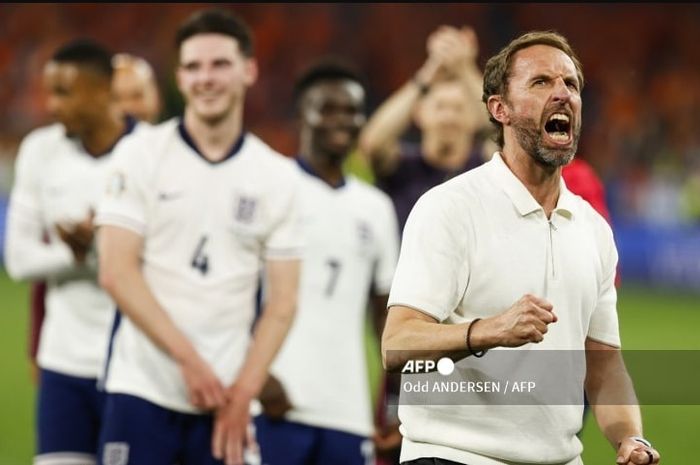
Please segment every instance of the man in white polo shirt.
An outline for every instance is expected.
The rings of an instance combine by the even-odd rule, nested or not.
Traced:
[[[390,370],[400,369],[409,359],[461,354],[481,357],[488,349],[501,348],[488,358],[509,349],[515,363],[535,350],[586,351],[587,377],[580,376],[580,389],[585,388],[602,432],[615,447],[617,464],[658,464],[659,454],[643,437],[640,410],[634,401],[601,405],[611,394],[634,400],[634,390],[621,358],[614,283],[617,254],[610,227],[586,202],[568,191],[561,178],[561,167],[573,159],[580,134],[582,67],[565,38],[552,32],[534,32],[520,36],[487,62],[484,78],[484,100],[497,130],[500,150],[490,162],[429,191],[417,202],[406,223],[399,262],[388,304],[390,310],[382,342],[385,366]],[[511,465],[528,463],[580,465],[582,446],[575,433],[580,430],[583,405],[550,405],[545,401],[535,405],[400,405],[399,412],[403,437],[402,463],[417,464]]]

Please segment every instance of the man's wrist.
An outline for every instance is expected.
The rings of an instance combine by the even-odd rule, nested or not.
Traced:
[[[489,326],[491,322],[491,318],[486,318],[482,319],[479,319],[478,324],[474,326],[469,335],[469,340],[471,348],[477,351],[486,350],[496,347],[499,345],[495,338],[492,335]],[[473,324],[473,322],[468,324]]]
[[[260,390],[253,389],[252,387],[240,382],[235,382],[226,390],[230,398],[234,398],[238,400],[242,400],[251,401],[258,396]]]
[[[644,438],[640,436],[630,436],[629,438],[644,445],[649,448],[652,448],[651,442]]]
[[[425,96],[429,92],[430,88],[430,83],[420,77],[418,73],[412,78],[412,83],[417,89],[420,96]]]
[[[623,440],[618,442],[617,445],[618,450],[621,446],[623,441],[629,439],[630,439],[645,446],[649,448],[653,448],[651,442],[647,439],[639,435],[629,435],[631,436],[626,436]]]

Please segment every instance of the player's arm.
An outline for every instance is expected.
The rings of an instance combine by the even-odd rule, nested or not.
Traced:
[[[218,411],[212,441],[213,455],[220,459],[226,458],[226,463],[242,463],[243,450],[248,444],[247,429],[250,421],[249,408],[251,400],[259,394],[267,379],[269,367],[282,344],[292,324],[296,308],[300,265],[300,261],[296,259],[286,260],[266,260],[266,267],[267,300],[255,329],[252,341],[243,365],[235,381],[227,390],[228,404]]]
[[[190,401],[198,408],[210,409],[223,405],[225,400],[223,387],[211,368],[200,356],[191,343],[160,305],[146,283],[141,268],[141,256],[143,245],[143,237],[135,232],[118,226],[105,225],[100,227],[98,235],[99,267],[99,278],[101,286],[112,296],[121,311],[158,346],[172,357],[180,367],[189,390]]]
[[[651,463],[659,463],[659,453],[632,438],[642,436],[642,419],[632,381],[626,369],[620,349],[588,338],[586,342],[586,354],[587,370],[585,384],[586,394],[600,429],[617,452],[617,463],[645,465]]]
[[[45,243],[42,239],[43,226],[41,222],[39,213],[16,202],[11,201],[8,213],[6,228],[5,257],[5,264],[9,275],[16,280],[41,280],[60,276],[74,271],[77,264],[69,247],[62,242]]]
[[[474,30],[470,27],[462,27],[461,29],[451,28],[445,33],[444,44],[438,44],[445,49],[446,60],[450,60],[446,64],[462,83],[469,98],[469,103],[472,110],[470,114],[474,116],[475,127],[479,129],[490,128],[489,114],[482,102],[483,84],[483,75],[477,64],[478,50],[478,41]]]
[[[408,128],[416,105],[432,84],[438,79],[443,57],[433,52],[435,47],[430,44],[435,42],[437,31],[428,38],[428,56],[425,62],[412,78],[396,91],[376,109],[360,133],[358,147],[360,152],[366,157],[377,174],[390,174],[399,160],[399,139]]]
[[[419,70],[415,77],[407,82],[390,96],[381,106],[377,108],[363,128],[359,138],[358,148],[360,153],[366,158],[375,173],[380,174],[389,174],[394,170],[400,155],[399,140],[402,135],[409,127],[414,107],[423,94],[422,89],[428,86],[428,78],[420,77],[429,73],[427,71],[423,73]],[[422,70],[428,65],[427,61]]]
[[[5,264],[9,275],[16,280],[39,280],[59,276],[74,271],[76,266],[75,260],[69,247],[61,241],[48,242],[44,240],[45,226],[42,219],[40,196],[40,174],[42,167],[42,147],[36,137],[29,136],[22,144],[18,154],[16,164],[15,181],[11,193],[6,225]]]
[[[426,313],[406,306],[395,305],[390,308],[382,340],[382,355],[384,366],[388,371],[400,370],[409,359],[429,359],[436,360],[445,356],[458,360],[477,352],[497,347],[517,347],[530,342],[541,342],[548,330],[548,325],[557,321],[552,305],[545,300],[528,294],[524,296],[501,314],[474,322],[459,324],[440,324],[438,320]],[[470,338],[467,346],[467,334]],[[469,325],[474,325],[470,332]]]

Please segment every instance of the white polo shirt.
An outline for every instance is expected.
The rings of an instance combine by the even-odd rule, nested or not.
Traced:
[[[253,134],[243,134],[224,160],[214,163],[201,156],[183,125],[173,119],[133,137],[117,150],[108,192],[98,210],[96,224],[122,227],[143,236],[142,269],[145,280],[159,303],[225,385],[229,385],[235,378],[244,361],[249,344],[259,275],[264,261],[298,259],[301,253],[302,233],[298,213],[299,172],[293,162],[274,151]],[[107,392],[134,395],[172,410],[195,413],[199,412],[188,400],[186,385],[178,365],[128,318],[123,318],[114,333],[106,381]]]
[[[549,221],[542,208],[496,152],[491,161],[430,190],[415,205],[405,227],[400,256],[388,304],[415,308],[447,324],[460,323],[501,314],[527,292],[552,302],[558,321],[550,326],[543,342],[512,349],[524,355],[530,350],[584,350],[586,337],[614,346],[620,346],[616,308],[615,278],[617,254],[611,230],[606,221],[584,200],[570,192],[562,181],[558,203]],[[399,405],[399,415],[403,437],[401,461],[433,456],[473,465],[497,465],[509,463],[579,464],[582,446],[576,435],[581,426],[583,405]]]

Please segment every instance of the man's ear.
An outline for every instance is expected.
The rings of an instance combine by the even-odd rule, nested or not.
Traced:
[[[257,81],[258,77],[259,70],[257,60],[251,57],[245,61],[245,68],[244,74],[245,76],[244,81],[247,87],[251,86]]]
[[[488,98],[487,103],[487,107],[492,117],[503,125],[507,125],[510,121],[510,109],[501,95],[493,95]]]

